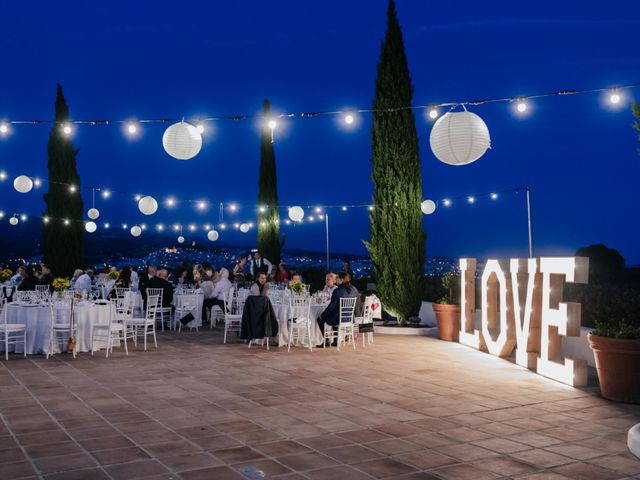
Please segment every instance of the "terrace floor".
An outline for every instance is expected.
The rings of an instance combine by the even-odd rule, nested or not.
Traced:
[[[626,450],[626,431],[640,420],[640,406],[609,403],[597,396],[597,389],[578,390],[553,382],[507,362],[469,348],[424,337],[376,336],[374,347],[320,351],[250,348],[239,342],[222,345],[220,332],[207,330],[196,333],[160,333],[158,351],[135,351],[127,357],[117,348],[112,356],[81,354],[76,360],[65,354],[51,358],[14,356],[0,363],[0,479],[21,478],[72,479],[253,479],[266,478],[332,480],[382,478],[405,479],[501,479],[560,480],[567,478],[601,480],[640,477],[640,462]]]

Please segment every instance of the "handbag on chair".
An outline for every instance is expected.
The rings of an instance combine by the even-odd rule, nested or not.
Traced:
[[[71,301],[70,326],[69,337],[67,345],[67,352],[71,352],[73,353],[76,347],[77,340],[73,334],[74,330],[74,306],[75,300],[73,297]]]

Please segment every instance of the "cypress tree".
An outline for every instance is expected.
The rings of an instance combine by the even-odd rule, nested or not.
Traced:
[[[375,187],[373,200],[376,207],[370,213],[370,240],[366,245],[374,265],[378,292],[385,310],[394,315],[403,323],[410,316],[417,315],[421,302],[419,287],[425,256],[424,248],[426,235],[423,229],[420,205],[422,199],[421,170],[417,133],[413,113],[409,108],[412,103],[413,89],[394,0],[390,0],[387,12],[387,29],[377,68],[372,133],[372,179]]]
[[[280,219],[277,186],[276,165],[274,148],[271,138],[271,132],[265,121],[261,133],[260,160],[258,202],[259,207],[258,214],[258,231],[257,244],[262,256],[276,265],[280,263],[281,255],[281,248],[284,241],[284,235],[282,245],[279,239],[279,223]],[[265,99],[263,109],[264,118],[268,119],[270,111],[270,102]]]
[[[63,133],[63,124],[69,120],[69,110],[60,84],[58,84],[55,105],[55,117],[48,143],[48,170],[49,190],[44,196],[46,211],[45,215],[51,218],[50,222],[42,225],[42,235],[44,255],[44,262],[50,264],[55,275],[71,275],[75,269],[83,266],[83,245],[84,225],[82,220],[83,210],[83,203],[80,193],[80,179],[76,166],[76,157],[79,151],[73,147],[70,137]],[[70,192],[69,185],[75,186],[75,192]],[[63,219],[69,219],[69,224],[65,225]]]

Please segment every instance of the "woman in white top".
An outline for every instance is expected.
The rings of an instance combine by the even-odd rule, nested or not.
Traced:
[[[232,285],[228,278],[229,276],[229,272],[226,268],[222,268],[218,275],[217,281],[214,283],[211,278],[208,278],[200,284],[204,297],[203,302],[202,319],[206,321],[206,311],[211,309],[215,304],[221,308],[224,312],[224,298],[228,293]]]
[[[336,283],[336,274],[331,272],[326,274],[325,281],[325,285],[322,291],[324,293],[330,294],[337,288]]]

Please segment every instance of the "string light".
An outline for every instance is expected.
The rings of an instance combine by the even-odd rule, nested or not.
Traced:
[[[33,182],[34,182],[34,185],[36,188],[41,186],[42,183],[40,179],[39,178],[35,178]]]
[[[70,223],[71,222],[67,219],[64,219],[63,222],[65,226],[68,226]]]
[[[347,113],[344,118],[345,123],[348,125],[350,125],[354,123],[354,118],[353,114],[349,113]]]
[[[75,185],[71,185],[68,187],[68,191],[71,193],[76,193],[77,189]]]
[[[27,216],[26,214],[22,214],[20,217],[20,220],[24,222],[25,221],[26,221],[28,217]]]
[[[266,207],[262,206],[260,206],[259,209],[260,212],[263,213],[266,211]]]
[[[470,195],[467,199],[468,203],[473,204],[475,203],[475,197],[471,196]]]
[[[517,103],[516,105],[516,109],[519,113],[523,113],[527,111],[528,106],[526,102],[524,100],[520,99]]]
[[[225,226],[227,225],[223,223],[222,224],[221,223],[219,227],[221,230],[225,230],[227,227]]]
[[[110,198],[111,194],[111,193],[108,189],[104,189],[103,191],[102,189],[102,196],[105,200],[106,199]]]
[[[122,224],[122,228],[125,229],[129,228],[127,227],[129,226],[125,223],[126,224]]]
[[[229,206],[229,210],[232,212],[236,212],[238,208],[236,204],[230,204]]]
[[[619,103],[621,101],[621,97],[616,88],[611,93],[609,99],[611,103],[615,105]]]
[[[349,209],[345,206],[342,206],[341,209],[342,211],[346,211]]]
[[[4,171],[0,171],[0,181],[2,181],[6,180],[7,176],[7,173]]]
[[[168,197],[165,201],[165,205],[168,207],[174,207],[176,204],[176,200],[172,197]]]
[[[277,124],[276,120],[274,119],[269,119],[267,123],[268,127],[273,131],[276,128]]]
[[[498,198],[498,194],[494,192],[490,194],[490,198],[493,200],[496,200]]]
[[[443,204],[445,207],[449,207],[452,203],[450,199],[445,199],[443,200]]]
[[[429,109],[428,114],[428,115],[430,119],[435,120],[439,115],[438,109],[433,107]]]
[[[179,231],[180,229],[180,225],[176,224],[173,226],[173,230],[175,231]]]
[[[3,211],[0,211],[0,219],[4,218],[5,215]]]
[[[141,200],[142,196],[143,195],[137,194],[134,197],[135,201],[138,202]]]
[[[126,130],[127,128],[127,132],[130,136],[134,136],[138,131],[138,128],[136,122],[128,122],[127,125]]]
[[[1,124],[0,122],[0,134],[5,135],[9,132],[9,126],[6,122],[2,122]]]
[[[72,132],[72,128],[70,123],[64,123],[62,127],[62,131],[66,136],[70,136]]]
[[[196,130],[197,128],[198,133],[203,134],[205,130],[204,124],[200,122],[196,126]]]
[[[199,201],[198,200],[197,205],[198,210],[205,210],[207,207],[207,205],[205,201]]]
[[[110,228],[110,224],[108,223],[104,223],[104,227],[105,229],[109,229]]]

